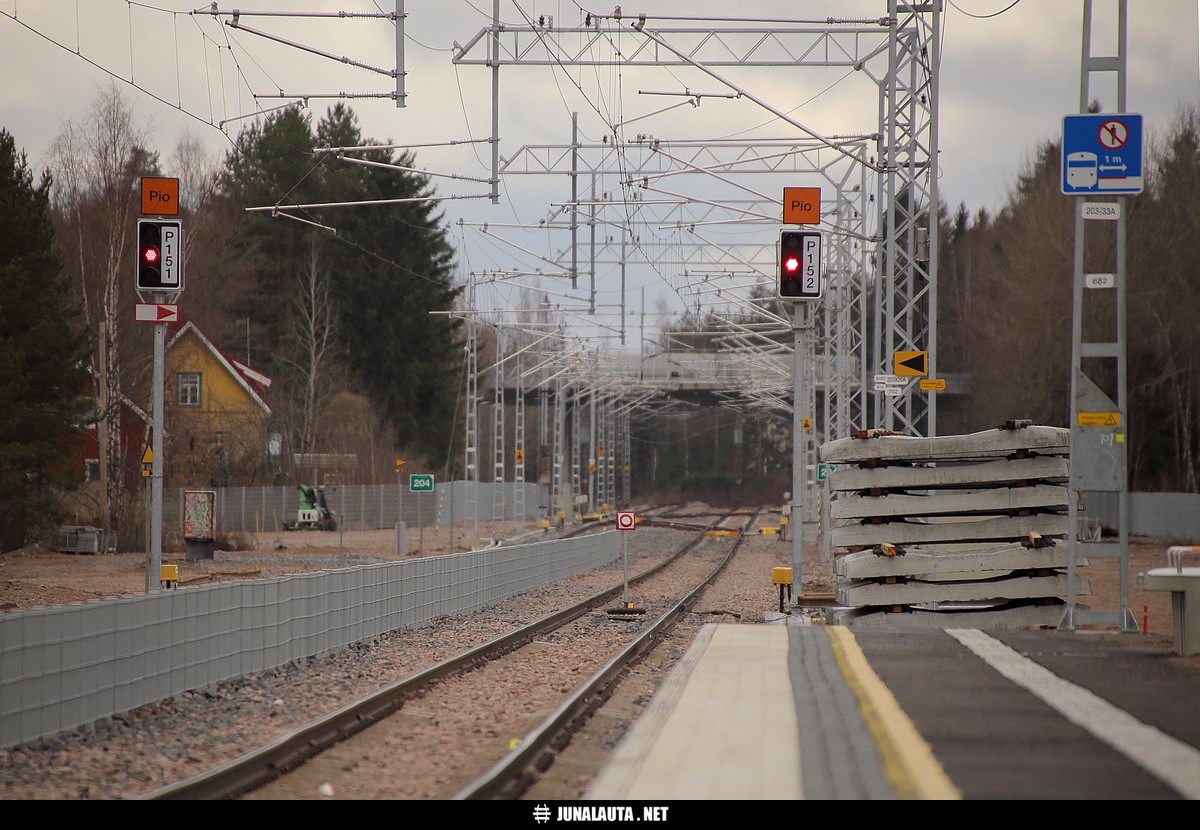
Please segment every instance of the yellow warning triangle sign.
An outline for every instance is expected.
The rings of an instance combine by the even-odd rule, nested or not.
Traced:
[[[153,464],[153,454],[151,446],[147,445],[141,458],[141,464]]]

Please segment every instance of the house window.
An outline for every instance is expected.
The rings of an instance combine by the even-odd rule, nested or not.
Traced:
[[[178,378],[178,402],[179,406],[197,407],[201,406],[201,373],[179,373]]]
[[[90,482],[98,482],[100,479],[100,466],[99,459],[87,459],[85,463],[86,464],[85,477],[85,481]]]

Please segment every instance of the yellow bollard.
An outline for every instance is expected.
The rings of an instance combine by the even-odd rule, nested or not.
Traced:
[[[792,582],[792,568],[788,567],[774,567],[772,573],[772,583],[779,585],[780,597],[780,602],[779,609],[780,613],[786,613],[785,602],[785,591],[788,602],[791,600],[792,590],[791,586]]]

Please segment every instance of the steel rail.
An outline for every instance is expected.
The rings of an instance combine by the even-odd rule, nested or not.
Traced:
[[[494,765],[489,771],[455,795],[452,800],[514,800],[519,798],[537,778],[537,771],[544,771],[552,765],[555,755],[603,704],[620,681],[691,609],[704,591],[725,569],[745,537],[739,536],[718,566],[698,585],[607,663],[581,686],[553,713],[536,728],[524,737],[518,747]]]
[[[622,595],[623,585],[616,585],[582,601],[443,661],[332,712],[211,769],[186,779],[136,796],[132,800],[216,800],[233,799],[258,789],[290,772],[327,749],[346,740],[399,710],[410,700],[420,696],[424,689],[440,678],[468,671],[518,648],[538,637],[606,604]],[[702,533],[682,544],[661,562],[631,578],[631,584],[637,584],[657,574],[704,538]],[[564,535],[577,535],[595,527],[581,526]]]

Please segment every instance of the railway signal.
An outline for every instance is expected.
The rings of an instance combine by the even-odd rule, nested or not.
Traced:
[[[819,299],[821,295],[821,238],[820,233],[784,230],[779,234],[778,277],[778,297],[785,299]]]
[[[139,219],[137,227],[138,240],[137,255],[137,289],[147,291],[182,291],[182,241],[181,226],[178,221]]]

